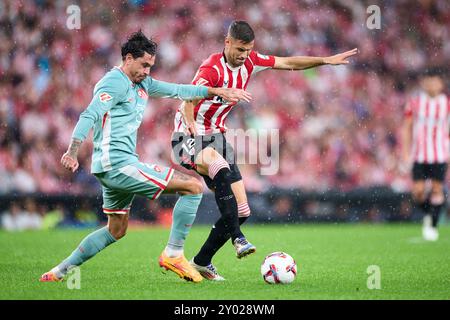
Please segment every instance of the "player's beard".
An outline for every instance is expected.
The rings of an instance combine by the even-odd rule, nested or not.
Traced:
[[[237,59],[235,61],[235,65],[240,67],[241,66],[244,64],[246,59],[241,60]]]
[[[144,79],[145,81],[146,76],[136,76],[134,82],[134,83],[138,83],[138,84],[142,82]]]

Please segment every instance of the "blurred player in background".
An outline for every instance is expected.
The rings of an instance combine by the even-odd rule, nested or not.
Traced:
[[[450,103],[448,97],[443,93],[444,82],[438,69],[429,69],[420,76],[420,92],[408,101],[405,108],[405,119],[403,131],[403,163],[408,168],[412,168],[413,187],[412,192],[413,199],[418,207],[424,212],[422,235],[425,240],[432,241],[438,240],[438,232],[437,227],[440,213],[445,207],[446,202],[444,190],[444,182],[446,175],[449,150],[449,139]],[[427,181],[431,181],[431,191],[427,190]]]
[[[176,162],[189,169],[197,171],[204,179],[208,187],[214,191],[217,204],[221,214],[220,218],[214,225],[206,241],[197,255],[191,260],[191,264],[207,279],[214,280],[224,280],[212,263],[212,258],[230,237],[235,248],[237,257],[240,258],[255,251],[255,247],[248,242],[240,229],[240,225],[246,221],[250,214],[250,210],[245,189],[232,146],[226,142],[224,134],[227,130],[225,123],[226,118],[237,102],[227,101],[219,97],[214,97],[182,103],[176,115],[174,123],[175,131],[172,137],[172,145]],[[288,57],[279,57],[260,54],[253,50],[255,36],[251,27],[246,21],[233,21],[229,27],[225,42],[225,47],[223,52],[213,54],[202,63],[193,80],[192,84],[205,85],[221,88],[236,88],[245,89],[252,75],[267,69],[290,70],[302,70],[328,64],[332,65],[349,64],[346,59],[356,54],[358,49],[328,57],[306,57],[302,56]]]
[[[81,115],[72,135],[72,142],[61,160],[62,165],[74,173],[78,167],[77,153],[81,144],[86,138],[91,128],[94,128],[94,146],[91,171],[101,183],[103,192],[103,211],[108,217],[108,225],[88,235],[72,253],[69,257],[48,272],[42,275],[40,281],[60,281],[66,274],[71,266],[79,266],[105,248],[123,237],[127,229],[130,208],[135,195],[145,196],[150,200],[155,200],[163,193],[179,193],[180,196],[173,210],[173,221],[169,240],[159,259],[160,266],[172,271],[186,280],[198,282],[203,279],[184,257],[183,249],[185,240],[195,218],[198,207],[202,197],[202,184],[196,179],[175,171],[171,168],[139,162],[136,152],[137,131],[140,126],[147,103],[148,96],[177,98],[182,99],[205,98],[209,96],[218,96],[235,102],[244,99],[248,101],[251,97],[244,90],[215,88],[200,86],[174,84],[155,80],[149,76],[151,68],[154,64],[157,45],[140,31],[131,35],[121,48],[122,65],[111,70],[96,84],[92,101]]]

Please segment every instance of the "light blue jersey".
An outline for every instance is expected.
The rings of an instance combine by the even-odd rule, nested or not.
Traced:
[[[145,108],[147,104],[148,96],[174,98],[185,100],[203,98],[208,97],[208,87],[200,86],[176,84],[159,81],[148,77],[139,84],[133,83],[120,68],[116,67],[107,73],[95,86],[92,100],[86,110],[82,112],[73,133],[72,138],[84,141],[92,127],[94,128],[93,142],[94,146],[92,159],[91,172],[96,173],[105,172],[138,162],[138,156],[136,152],[137,131],[142,121]]]

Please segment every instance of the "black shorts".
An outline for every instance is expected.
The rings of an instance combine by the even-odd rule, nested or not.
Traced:
[[[172,136],[172,141],[171,141],[174,160],[176,163],[188,169],[197,171],[197,168],[195,164],[195,159],[199,152],[207,147],[211,147],[216,151],[227,161],[230,166],[231,174],[231,182],[233,183],[242,180],[242,176],[236,163],[236,156],[233,148],[226,140],[224,134],[220,133],[208,135],[192,137],[181,132],[174,132]],[[201,175],[204,179],[209,189],[215,188],[214,182],[209,176]]]
[[[445,180],[447,168],[447,163],[437,163],[431,164],[419,163],[415,162],[413,166],[412,173],[414,181],[421,180],[425,180],[430,179],[443,182]]]

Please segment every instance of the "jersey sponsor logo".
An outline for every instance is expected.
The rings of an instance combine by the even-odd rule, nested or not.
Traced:
[[[257,52],[257,56],[262,59],[267,60],[269,59],[269,56],[258,53]]]
[[[214,96],[212,101],[214,102],[212,103],[228,104],[228,101],[219,96]]]
[[[107,94],[109,93],[103,92],[105,93],[101,93],[99,96],[100,101],[104,103],[105,103],[111,100],[112,99],[111,95]]]
[[[138,94],[140,98],[144,99],[148,99],[148,95],[145,91],[145,90],[141,88],[138,90]]]
[[[205,85],[209,82],[207,80],[203,78],[199,78],[196,82],[196,85]]]
[[[221,197],[218,199],[226,201],[231,199],[235,196],[233,195],[229,195],[227,196]]]

